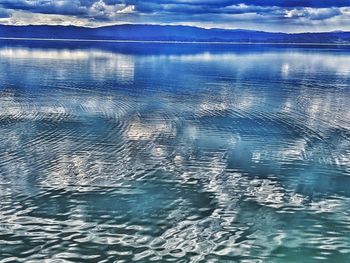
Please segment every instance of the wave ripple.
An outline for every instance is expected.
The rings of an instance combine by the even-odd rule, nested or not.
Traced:
[[[208,51],[201,50],[181,53],[181,49],[173,54],[130,53],[122,48],[111,51],[99,47],[80,49],[0,46],[0,262],[81,262],[168,262],[318,262],[347,262],[350,251],[350,191],[350,137],[349,54],[341,50],[313,50],[273,48],[223,51],[215,47]]]

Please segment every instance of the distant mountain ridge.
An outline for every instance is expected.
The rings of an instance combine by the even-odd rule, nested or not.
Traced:
[[[48,26],[44,25],[36,26],[32,25],[24,26],[20,26],[0,25],[0,38],[37,38],[60,39],[79,39],[102,40],[116,40],[147,41],[170,41],[193,42],[224,42],[255,43],[314,43],[337,44],[350,44],[350,32],[344,32],[340,31],[317,33],[296,33],[292,34],[286,33],[278,33],[237,29],[220,29],[216,28],[210,29],[189,26],[153,25],[144,25],[127,24],[123,25],[118,25],[92,28],[73,26]]]

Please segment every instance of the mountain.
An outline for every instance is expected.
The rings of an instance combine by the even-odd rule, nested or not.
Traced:
[[[121,40],[144,41],[182,41],[189,42],[193,41],[198,42],[232,42],[271,43],[308,43],[343,44],[350,44],[350,32],[339,32],[339,31],[319,33],[298,33],[294,34],[282,33],[276,33],[248,30],[211,29],[206,29],[197,27],[185,26],[140,25],[124,24],[126,25],[119,25],[91,28],[72,26],[35,26],[31,25],[27,26],[18,26],[0,25],[0,38],[39,38],[62,39],[83,39],[106,40]]]

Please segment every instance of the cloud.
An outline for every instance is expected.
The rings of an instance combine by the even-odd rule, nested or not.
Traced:
[[[1,8],[0,9],[0,18],[6,18],[10,17],[11,14],[10,13],[8,10]]]
[[[92,4],[88,9],[86,16],[91,18],[98,19],[108,20],[112,20],[116,19],[119,14],[129,14],[133,13],[135,9],[135,5],[128,5],[112,1],[106,3],[105,1],[99,0]]]
[[[28,0],[0,0],[0,5],[4,8],[8,9],[17,10],[28,11],[34,13],[55,14],[78,15],[83,14],[87,11],[87,6],[82,3],[85,1],[75,0],[59,0],[55,1],[45,0],[38,0],[34,1]]]
[[[241,28],[274,31],[301,31],[344,30],[350,27],[349,20],[350,14],[349,10],[350,6],[350,0],[146,0],[25,0],[0,0],[0,23],[12,24],[10,23],[25,24],[29,19],[34,23],[63,24],[74,24],[90,26],[124,23],[180,24],[210,27]]]
[[[73,16],[67,15],[45,14],[38,14],[34,15],[31,13],[23,11],[12,11],[10,16],[2,19],[0,15],[0,23],[4,24],[13,25],[29,25],[27,24],[34,25],[67,25],[88,26],[93,26],[88,19],[81,18],[77,18]]]
[[[318,9],[312,8],[297,8],[299,9],[294,9],[286,10],[285,13],[285,17],[288,18],[307,18],[311,20],[323,20],[331,18],[337,16],[342,15],[342,13],[341,9],[337,8],[316,8]]]

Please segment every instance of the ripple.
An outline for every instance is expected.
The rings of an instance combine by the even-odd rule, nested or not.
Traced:
[[[151,262],[275,262],[298,261],[315,262],[346,261],[350,250],[349,229],[350,131],[347,86],[349,80],[348,55],[331,51],[315,52],[302,50],[245,52],[230,51],[192,55],[157,56],[128,54],[96,49],[35,49],[15,47],[0,48],[0,82],[0,262],[76,261],[107,262]]]

